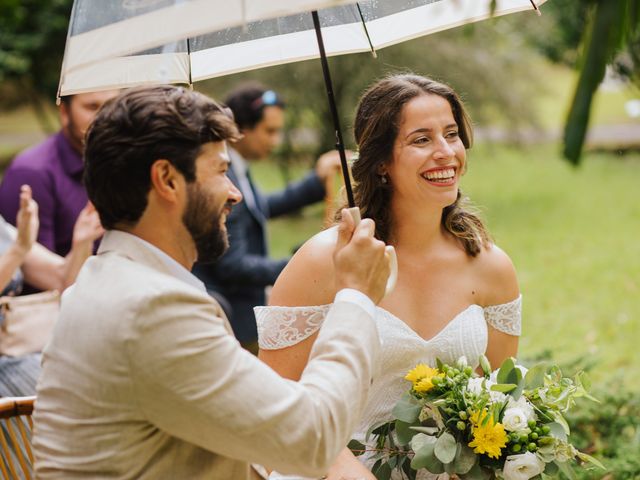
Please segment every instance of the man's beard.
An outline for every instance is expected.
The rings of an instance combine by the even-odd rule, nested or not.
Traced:
[[[221,226],[221,218],[222,212],[213,210],[209,207],[209,203],[206,195],[202,192],[200,187],[194,182],[187,186],[187,205],[182,219],[183,223],[189,232],[196,246],[199,263],[212,263],[221,257],[228,247],[228,239],[226,231]]]

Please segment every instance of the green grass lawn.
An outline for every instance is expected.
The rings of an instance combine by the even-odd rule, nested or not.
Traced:
[[[581,169],[574,169],[561,160],[556,146],[543,146],[515,149],[498,146],[480,145],[470,154],[470,169],[463,183],[464,190],[482,210],[497,244],[509,253],[516,266],[524,301],[524,324],[520,352],[523,357],[532,357],[547,349],[559,360],[571,360],[585,355],[599,364],[593,375],[598,381],[613,372],[631,380],[640,378],[640,240],[640,190],[636,187],[640,176],[640,155],[588,154]],[[300,216],[273,220],[270,224],[270,241],[273,256],[282,256],[321,228],[322,205],[307,208]],[[275,168],[263,163],[257,167],[255,176],[267,189],[276,187],[280,181]],[[637,389],[637,381],[627,383]]]

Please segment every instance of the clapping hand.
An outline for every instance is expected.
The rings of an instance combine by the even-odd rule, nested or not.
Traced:
[[[99,216],[95,208],[91,202],[88,202],[79,215],[74,226],[73,237],[73,245],[84,244],[88,244],[90,245],[104,234],[104,230],[100,222]]]
[[[22,184],[20,192],[20,204],[16,219],[17,233],[16,244],[25,254],[30,251],[37,238],[39,227],[38,205],[32,197],[32,191],[30,186]]]

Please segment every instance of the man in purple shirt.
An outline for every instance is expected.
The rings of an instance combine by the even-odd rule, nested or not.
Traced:
[[[16,157],[6,171],[0,185],[0,214],[9,222],[15,225],[19,204],[19,193],[22,185],[27,184],[31,186],[34,200],[39,204],[40,230],[37,241],[61,256],[65,256],[71,248],[74,224],[80,212],[87,205],[88,198],[82,180],[84,166],[82,156],[83,143],[85,132],[103,103],[116,95],[117,91],[100,92],[80,94],[63,98],[59,110],[62,128],[59,132],[38,145],[23,152]]]

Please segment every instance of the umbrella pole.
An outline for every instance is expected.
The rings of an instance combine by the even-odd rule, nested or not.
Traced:
[[[347,196],[348,204],[350,208],[355,207],[355,203],[350,180],[349,169],[347,162],[342,134],[340,125],[338,112],[334,96],[332,83],[328,63],[324,46],[319,19],[317,11],[311,11],[320,53],[320,57],[328,99],[335,130],[336,140],[336,148],[339,153],[346,192]]]

